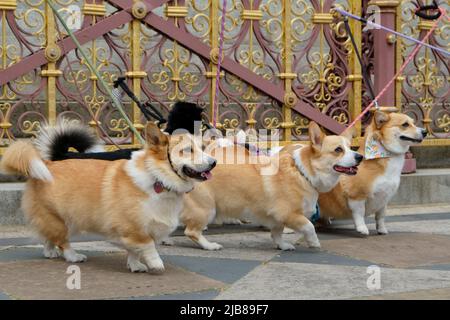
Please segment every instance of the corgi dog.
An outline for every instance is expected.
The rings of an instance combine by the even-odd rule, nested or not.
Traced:
[[[358,151],[364,153],[367,141],[375,141],[385,149],[386,157],[370,159],[364,159],[360,166],[357,174],[353,176],[342,176],[336,187],[326,193],[320,194],[319,198],[320,216],[325,219],[333,218],[338,219],[345,219],[352,218],[357,232],[363,235],[369,235],[369,231],[365,223],[365,216],[375,215],[377,234],[388,234],[385,224],[385,219],[387,204],[395,194],[400,184],[400,178],[406,153],[411,145],[422,142],[427,133],[424,129],[417,127],[412,118],[404,114],[375,111],[372,121],[366,130],[363,143]]]
[[[159,240],[168,236],[177,227],[183,206],[183,197],[185,193],[192,191],[197,181],[204,181],[211,178],[211,171],[216,163],[215,159],[203,152],[201,147],[189,133],[167,136],[155,124],[149,123],[146,127],[145,134],[146,146],[141,150],[133,152],[129,160],[106,161],[89,159],[81,160],[72,159],[60,161],[45,160],[40,152],[29,141],[19,141],[12,144],[6,151],[0,163],[1,170],[7,173],[26,175],[28,179],[22,202],[22,208],[30,223],[44,240],[44,256],[48,258],[57,258],[62,254],[66,261],[73,263],[86,261],[86,256],[75,252],[69,242],[69,236],[82,231],[97,233],[119,242],[127,249],[127,265],[130,271],[160,273],[164,271],[164,265],[156,249],[155,245]],[[52,154],[52,149],[61,147],[53,144],[60,140],[53,134],[43,135],[52,139],[47,141],[47,153]],[[85,132],[89,129],[83,127],[78,130],[72,130],[72,137],[77,132]]]
[[[313,225],[308,219],[314,213],[319,192],[327,192],[335,186],[341,174],[356,174],[358,165],[362,160],[363,156],[351,150],[349,137],[339,136],[326,136],[315,122],[310,122],[309,131],[311,144],[307,146],[298,145],[294,150],[270,156],[262,156],[264,161],[251,161],[252,155],[241,146],[225,147],[223,153],[228,154],[242,150],[246,160],[244,164],[219,162],[214,172],[214,178],[201,184],[186,196],[184,208],[181,214],[181,221],[185,228],[184,234],[205,250],[217,250],[222,248],[221,244],[209,242],[201,233],[216,216],[221,219],[236,219],[254,221],[269,228],[274,242],[280,250],[294,250],[295,246],[282,240],[282,234],[285,226],[303,234],[310,247],[319,248],[320,244]],[[262,174],[268,164],[273,165],[278,169],[270,174]]]

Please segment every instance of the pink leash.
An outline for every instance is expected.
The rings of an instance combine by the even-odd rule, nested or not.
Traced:
[[[413,59],[415,55],[416,55],[423,45],[423,43],[419,43],[415,48],[402,65],[398,71],[390,81],[386,85],[369,105],[354,119],[344,131],[344,132],[354,126],[374,105],[385,93],[388,89],[393,83],[403,72],[407,66]],[[425,42],[432,34],[437,27],[441,19],[445,17],[450,20],[446,14],[445,10],[441,8],[442,15],[434,24],[426,35],[421,42]]]

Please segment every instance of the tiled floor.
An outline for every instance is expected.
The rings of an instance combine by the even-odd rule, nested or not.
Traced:
[[[209,229],[207,238],[225,245],[222,251],[205,251],[199,249],[179,232],[174,236],[175,246],[158,248],[166,265],[166,271],[163,275],[135,274],[129,273],[126,268],[126,256],[123,250],[97,236],[82,236],[74,239],[73,247],[88,256],[88,261],[79,265],[81,274],[81,289],[69,290],[66,285],[72,274],[66,272],[69,264],[60,259],[48,260],[42,257],[42,248],[35,239],[23,237],[23,229],[18,237],[14,237],[14,232],[8,229],[8,237],[3,238],[0,228],[0,299],[208,299],[450,299],[450,230],[450,213],[428,214],[410,214],[405,211],[405,215],[396,215],[387,219],[393,232],[385,236],[373,235],[367,238],[357,235],[348,224],[338,224],[337,229],[318,230],[322,245],[322,250],[307,249],[301,241],[294,252],[282,252],[274,248],[269,233],[259,228],[244,226],[227,226]],[[380,286],[376,288],[366,285],[371,278],[372,265],[379,266]],[[284,234],[285,238],[293,243],[299,238],[294,234]]]

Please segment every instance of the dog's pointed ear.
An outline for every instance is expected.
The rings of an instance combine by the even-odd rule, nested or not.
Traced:
[[[310,122],[309,129],[309,135],[312,147],[320,150],[322,146],[322,143],[325,137],[325,135],[319,126],[314,122]]]
[[[347,139],[351,142],[352,142],[352,140],[355,136],[356,135],[356,131],[355,127],[350,127],[352,128],[347,128],[339,135]]]
[[[146,141],[149,146],[164,146],[168,144],[168,136],[161,131],[159,127],[155,124],[151,122],[148,122],[145,129],[145,139]]]
[[[375,124],[377,129],[380,129],[385,123],[389,121],[389,116],[387,113],[380,111],[375,111],[374,116],[374,122]]]

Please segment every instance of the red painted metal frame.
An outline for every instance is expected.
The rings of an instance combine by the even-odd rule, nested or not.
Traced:
[[[181,30],[169,21],[167,21],[150,11],[170,1],[168,0],[143,0],[146,4],[149,11],[148,15],[141,20],[154,29],[172,40],[174,40],[187,49],[206,59],[210,60],[211,47],[205,44],[199,39],[185,31]],[[120,11],[101,20],[94,25],[74,33],[81,44],[91,41],[116,28],[133,20],[135,18],[130,13],[133,3],[131,0],[106,0]],[[233,74],[262,92],[283,104],[284,100],[285,90],[281,85],[276,85],[253,72],[230,58],[224,57],[222,64],[223,69]],[[47,63],[44,50],[40,50],[32,54],[10,67],[0,72],[0,85],[3,85],[26,73]],[[303,101],[299,100],[292,109],[314,121],[331,131],[331,132],[339,134],[346,128],[336,121]],[[75,48],[73,41],[69,38],[62,39],[64,50],[63,54]],[[57,43],[61,48],[61,40]]]

